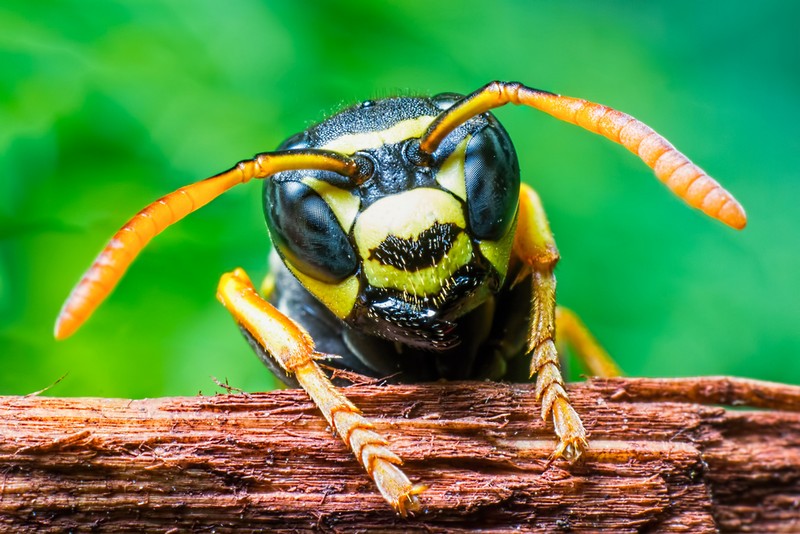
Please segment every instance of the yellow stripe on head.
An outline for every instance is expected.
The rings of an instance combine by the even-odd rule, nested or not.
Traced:
[[[421,116],[415,118],[403,120],[384,130],[342,135],[327,142],[319,148],[338,152],[346,155],[350,155],[358,151],[378,148],[384,145],[397,143],[406,139],[420,137],[435,118],[434,116]]]

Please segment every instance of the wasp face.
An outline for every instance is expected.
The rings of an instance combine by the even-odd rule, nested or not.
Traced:
[[[366,102],[342,112],[286,141],[280,149],[320,148],[368,159],[373,170],[369,179],[357,185],[347,183],[340,175],[323,171],[297,171],[278,173],[264,185],[264,209],[273,244],[289,269],[305,287],[342,320],[361,331],[417,347],[442,350],[459,343],[453,333],[454,321],[486,300],[503,285],[513,237],[519,189],[519,167],[512,144],[502,126],[488,114],[471,119],[451,133],[425,164],[413,163],[413,144],[442,110],[447,109],[458,97],[442,95],[431,98],[397,98]]]

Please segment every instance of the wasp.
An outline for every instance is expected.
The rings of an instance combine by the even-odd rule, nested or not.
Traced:
[[[303,388],[367,472],[386,501],[401,515],[420,510],[425,485],[411,483],[390,444],[331,381],[330,370],[338,368],[403,383],[451,379],[535,380],[535,395],[541,403],[541,418],[552,421],[557,441],[552,458],[577,459],[588,446],[586,431],[565,390],[555,340],[557,325],[560,337],[571,338],[595,373],[616,374],[617,369],[572,314],[556,312],[554,268],[560,257],[538,195],[520,180],[519,162],[509,134],[489,111],[509,103],[532,107],[621,144],[640,157],[671,190],[690,205],[738,230],[746,225],[746,214],[734,197],[651,128],[628,115],[605,106],[528,87],[519,83],[495,81],[466,96],[449,93],[428,97],[397,97],[366,101],[342,111],[284,141],[276,151],[262,153],[212,177],[178,189],[141,210],[114,235],[66,300],[54,328],[58,340],[71,335],[109,294],[133,260],[155,235],[238,184],[263,178],[263,208],[274,251],[264,293],[258,292],[241,268],[221,276],[217,294],[261,359],[286,382]]]

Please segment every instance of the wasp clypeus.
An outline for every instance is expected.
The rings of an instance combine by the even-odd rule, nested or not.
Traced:
[[[741,205],[722,187],[653,130],[636,119],[608,107],[531,88],[518,83],[492,82],[470,95],[442,94],[431,97],[401,97],[361,102],[286,140],[275,152],[262,153],[218,175],[177,190],[146,207],[116,233],[69,296],[56,322],[56,338],[70,336],[110,292],[138,253],[156,234],[236,185],[257,178],[264,179],[263,198],[266,221],[278,260],[273,261],[263,297],[240,268],[222,276],[217,294],[260,357],[286,382],[304,388],[374,481],[384,498],[402,515],[419,509],[424,485],[412,483],[400,468],[402,462],[387,442],[333,384],[318,363],[401,382],[483,378],[525,380],[534,376],[543,419],[552,418],[557,441],[552,458],[577,459],[588,445],[585,430],[565,391],[554,339],[557,326],[561,338],[572,338],[594,373],[616,374],[614,365],[571,314],[556,312],[554,267],[560,257],[537,194],[521,182],[517,156],[509,136],[489,110],[510,103],[530,106],[609,138],[637,154],[669,188],[690,205],[735,228],[744,228],[747,219]]]

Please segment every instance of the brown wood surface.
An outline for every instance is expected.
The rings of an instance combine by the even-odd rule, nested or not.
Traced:
[[[338,531],[369,530],[416,531],[453,531],[458,529],[627,532],[800,531],[800,387],[725,378],[691,379],[610,379],[570,385],[569,392],[591,435],[590,450],[572,467],[561,460],[547,466],[547,459],[555,444],[550,428],[538,419],[532,386],[479,382],[397,386],[358,385],[345,391],[390,439],[412,480],[428,483],[425,513],[405,520],[391,512],[339,439],[334,437],[302,391],[133,400],[84,398],[0,397],[0,530],[81,531],[302,530]]]

